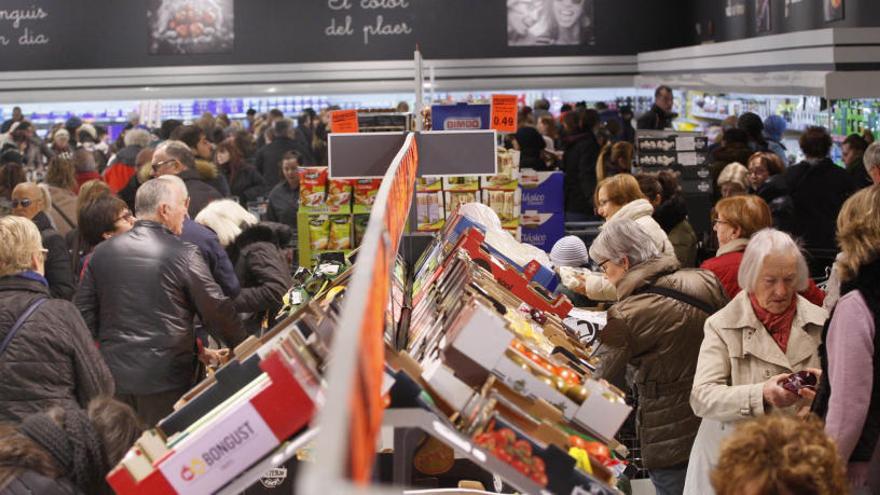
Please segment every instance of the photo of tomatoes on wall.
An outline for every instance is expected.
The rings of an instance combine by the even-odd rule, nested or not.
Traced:
[[[234,29],[233,0],[150,0],[147,13],[147,17],[150,33],[149,48],[150,54],[164,55],[187,54],[225,53],[233,51]]]

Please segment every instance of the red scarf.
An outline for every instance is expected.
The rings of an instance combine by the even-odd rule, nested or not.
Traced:
[[[796,313],[796,308],[797,296],[794,297],[791,304],[783,313],[777,314],[773,314],[761,307],[753,294],[749,294],[751,304],[756,316],[769,332],[784,353],[786,352],[787,346],[791,331],[792,324]]]

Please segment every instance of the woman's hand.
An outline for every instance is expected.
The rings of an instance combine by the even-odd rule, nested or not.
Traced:
[[[776,408],[784,408],[795,404],[800,398],[800,396],[789,391],[782,387],[780,383],[790,376],[790,373],[785,373],[774,376],[765,382],[763,388],[763,397],[765,404],[769,405]]]

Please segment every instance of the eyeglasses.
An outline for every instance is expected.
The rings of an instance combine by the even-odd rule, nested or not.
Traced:
[[[152,170],[154,173],[157,172],[163,167],[167,165],[172,163],[177,162],[177,160],[173,158],[171,159],[165,160],[151,165]]]
[[[20,200],[14,199],[11,202],[12,208],[16,208],[20,206],[25,208],[29,207],[35,202],[28,198],[25,198]]]
[[[711,221],[714,228],[715,225],[721,224],[732,225],[731,223],[723,220],[717,219],[715,219]]]
[[[127,222],[131,222],[134,218],[133,214],[129,210],[125,210],[123,214],[119,216],[116,220],[117,222],[121,220],[123,220]]]
[[[603,273],[607,273],[605,265],[611,260],[606,260],[598,264],[598,266],[599,270]]]

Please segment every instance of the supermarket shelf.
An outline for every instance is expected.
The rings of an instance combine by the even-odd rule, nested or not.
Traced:
[[[383,419],[383,425],[398,428],[417,428],[439,440],[486,470],[499,476],[506,482],[520,492],[525,494],[542,495],[552,495],[550,491],[537,485],[534,481],[517,471],[511,466],[475,445],[470,439],[449,426],[442,420],[427,410],[415,408],[386,410]],[[592,483],[589,493],[596,495],[619,495],[619,492],[589,475],[584,474]]]
[[[292,458],[298,450],[314,439],[318,432],[318,428],[310,428],[291,440],[282,444],[259,462],[241,474],[216,493],[219,495],[238,495],[256,483],[271,469],[280,466]]]

